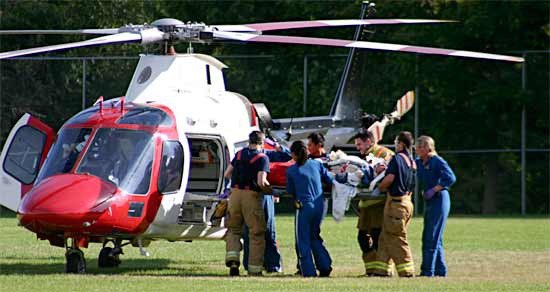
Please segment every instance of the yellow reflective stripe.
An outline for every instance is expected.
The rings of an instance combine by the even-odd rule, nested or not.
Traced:
[[[373,269],[377,267],[378,265],[374,262],[369,262],[364,264],[366,269]]]
[[[391,270],[391,265],[388,264],[384,262],[378,261],[376,261],[371,263],[371,268],[385,271],[387,272]]]
[[[382,266],[389,267],[389,264],[381,261],[374,261],[371,263],[377,265]]]
[[[248,272],[251,273],[260,273],[262,270],[262,266],[250,265],[248,265]]]
[[[396,265],[396,268],[398,272],[409,271],[414,271],[414,263],[412,262],[407,262],[402,264]]]
[[[229,260],[237,260],[237,262],[240,258],[239,251],[227,251],[226,254],[226,261]]]

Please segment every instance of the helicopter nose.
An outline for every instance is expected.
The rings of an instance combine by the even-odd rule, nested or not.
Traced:
[[[104,182],[99,178],[91,175],[69,174],[63,174],[50,177],[43,181],[24,196],[18,211],[18,217],[21,225],[37,233],[53,233],[79,231],[98,218],[105,210],[109,208],[109,199],[113,197],[117,190],[114,185]]]

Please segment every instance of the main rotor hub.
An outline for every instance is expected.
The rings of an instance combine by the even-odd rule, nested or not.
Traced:
[[[170,18],[164,18],[162,19],[158,19],[151,23],[151,26],[157,27],[160,31],[167,33],[169,33],[177,31],[181,28],[185,26],[185,24],[181,21],[176,19]]]
[[[151,27],[155,27],[161,32],[165,33],[164,39],[172,41],[198,42],[203,43],[212,41],[213,37],[211,29],[203,23],[193,22],[189,22],[185,23],[179,20],[171,18],[164,18],[156,20],[149,25]]]

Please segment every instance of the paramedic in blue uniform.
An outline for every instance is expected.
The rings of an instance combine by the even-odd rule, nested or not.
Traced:
[[[225,173],[225,178],[231,178],[231,191],[228,202],[228,215],[226,241],[226,256],[225,258],[226,266],[230,268],[230,275],[235,276],[239,275],[241,240],[243,224],[247,225],[249,230],[250,244],[250,250],[248,270],[248,274],[254,276],[260,276],[262,272],[265,247],[265,235],[266,225],[262,203],[263,199],[262,190],[269,186],[267,179],[267,174],[269,171],[269,158],[261,151],[262,149],[265,137],[263,133],[259,131],[252,131],[249,135],[249,143],[248,147],[244,148],[237,153]]]
[[[323,243],[320,233],[320,226],[322,218],[323,208],[323,200],[322,181],[328,184],[332,184],[333,179],[321,162],[307,158],[307,152],[306,145],[301,141],[295,141],[291,147],[292,156],[296,163],[287,169],[287,192],[294,196],[296,209],[295,226],[295,238],[298,249],[299,260],[302,276],[307,277],[316,277],[318,269],[320,277],[328,277],[332,269],[331,265],[332,261],[328,252]]]
[[[282,265],[281,256],[276,237],[275,214],[275,202],[278,202],[278,198],[264,193],[263,200],[263,206],[266,223],[265,243],[266,242],[264,257],[264,261],[263,265],[267,273],[282,273]],[[292,159],[290,152],[288,148],[277,143],[273,143],[276,150],[262,150],[268,157],[271,162],[286,162]],[[243,267],[248,271],[248,262],[249,246],[248,229],[245,225],[243,232]],[[265,142],[269,143],[267,138]]]
[[[315,132],[310,134],[307,138],[307,146],[308,158],[317,160],[323,163],[329,162],[328,154],[324,148],[324,144],[325,140],[324,135],[320,132]],[[323,218],[325,217],[328,211],[328,198],[324,198],[323,213]],[[297,264],[296,266],[297,270],[295,274],[297,275],[301,275],[301,270],[299,264],[299,260],[297,260]],[[298,250],[298,246],[295,246],[296,253],[297,259],[299,259]]]
[[[443,277],[447,275],[447,268],[444,257],[443,238],[443,233],[448,215],[450,210],[450,198],[448,188],[456,181],[456,177],[446,161],[437,154],[434,140],[428,136],[420,136],[417,140],[416,148],[418,171],[417,176],[423,191],[423,195],[425,203],[424,214],[424,225],[422,237],[422,255],[421,276],[441,276]]]

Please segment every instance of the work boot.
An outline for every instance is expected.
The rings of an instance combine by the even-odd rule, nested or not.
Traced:
[[[321,271],[320,269],[319,273],[319,277],[329,277],[332,270],[333,269],[329,267],[329,269],[327,270]]]
[[[263,275],[261,271],[259,272],[250,272],[249,270],[248,275],[248,276],[253,277],[262,277]]]
[[[239,276],[239,267],[238,263],[234,262],[232,262],[229,266],[230,270],[229,271],[229,276]]]

